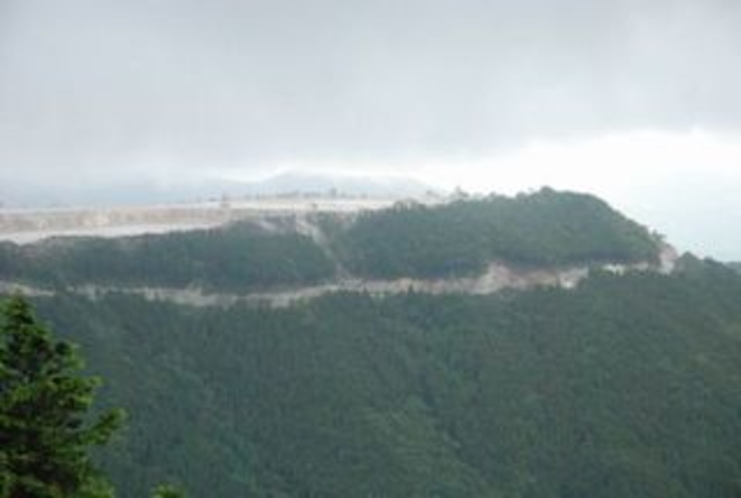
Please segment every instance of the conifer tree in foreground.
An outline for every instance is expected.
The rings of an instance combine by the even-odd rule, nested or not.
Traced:
[[[89,453],[91,447],[106,443],[121,423],[124,414],[119,410],[112,410],[92,418],[89,413],[99,379],[80,375],[82,362],[75,348],[66,342],[53,340],[49,330],[37,321],[29,304],[22,297],[13,297],[4,303],[0,317],[0,498],[100,498],[113,496],[112,488],[92,463]]]

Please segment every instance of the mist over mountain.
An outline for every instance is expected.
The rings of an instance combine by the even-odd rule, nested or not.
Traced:
[[[741,65],[737,64],[741,35],[741,7],[731,0],[553,1],[466,0],[324,1],[291,5],[273,0],[233,1],[121,0],[2,0],[0,12],[0,205],[19,207],[87,205],[100,206],[183,202],[244,193],[226,178],[250,183],[284,171],[329,171],[347,176],[404,175],[453,191],[457,186],[480,195],[492,191],[509,194],[548,185],[558,189],[591,192],[669,237],[678,246],[715,259],[741,260],[741,234],[727,227],[741,226],[741,93]],[[291,183],[273,188],[266,182],[270,192],[298,189]],[[312,190],[336,187],[329,184],[312,185]]]
[[[158,182],[148,180],[138,181],[133,179],[109,183],[90,185],[83,182],[71,185],[58,185],[49,187],[39,186],[9,185],[0,186],[0,201],[5,208],[23,208],[27,209],[80,207],[101,208],[116,206],[158,205],[162,204],[189,203],[220,198],[224,193],[237,192],[243,187],[241,182],[226,180],[201,180],[192,183],[186,179]]]
[[[105,380],[98,408],[122,406],[130,420],[117,442],[94,454],[122,498],[147,498],[156,483],[181,484],[188,498],[741,498],[741,262],[741,2],[730,0],[398,0],[246,1],[224,0],[0,0],[0,297],[22,293],[55,333],[79,345],[89,372]],[[15,475],[34,464],[44,479],[53,473],[43,452],[65,447],[56,413],[87,401],[50,402],[49,392],[69,389],[53,365],[31,391],[8,364],[45,368],[54,354],[29,332],[31,319],[13,320],[0,306],[0,498],[58,498],[65,493]],[[68,464],[62,487],[86,469]],[[11,336],[29,339],[25,347],[8,346]],[[61,450],[60,464],[78,461]]]
[[[263,179],[254,181],[222,179],[214,178],[193,180],[186,178],[158,182],[148,181],[121,181],[114,184],[92,185],[78,184],[48,188],[41,186],[8,185],[0,186],[0,204],[6,207],[41,208],[54,207],[101,207],[189,203],[217,199],[227,196],[237,198],[260,196],[339,196],[402,199],[407,198],[420,198],[431,193],[441,195],[446,192],[409,177],[376,175],[351,175],[332,173],[315,173],[300,171],[286,171]]]
[[[244,184],[244,189],[246,193],[257,195],[274,195],[295,193],[302,194],[317,194],[326,195],[330,193],[342,195],[357,196],[403,198],[407,197],[420,198],[431,192],[439,192],[439,189],[434,188],[420,181],[406,177],[399,177],[378,175],[372,176],[334,174],[326,173],[315,173],[299,171],[287,171],[268,178],[262,181]]]

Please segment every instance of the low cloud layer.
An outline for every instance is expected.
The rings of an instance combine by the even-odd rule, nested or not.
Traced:
[[[0,152],[4,176],[11,170],[64,181],[71,170],[95,178],[158,169],[199,171],[232,168],[260,171],[282,162],[299,160],[343,162],[433,158],[463,154],[474,156],[519,146],[533,139],[571,137],[640,128],[686,130],[694,126],[720,130],[738,129],[741,116],[739,48],[741,44],[741,3],[721,0],[564,1],[530,0],[521,2],[468,0],[314,1],[90,0],[3,0],[0,4]]]
[[[62,190],[80,183],[90,187],[201,179],[223,175],[249,178],[285,167],[406,172],[440,183],[476,183],[476,177],[517,176],[517,162],[505,160],[540,143],[572,144],[646,131],[684,136],[699,130],[734,142],[741,130],[741,63],[741,3],[730,0],[523,0],[315,0],[311,1],[157,0],[0,0],[0,198],[12,198],[37,188]],[[532,186],[550,182],[565,167],[554,162],[546,175],[533,173]],[[605,170],[598,164],[584,173],[587,187],[599,185]],[[717,164],[707,162],[710,179]],[[444,167],[467,164],[457,171]]]

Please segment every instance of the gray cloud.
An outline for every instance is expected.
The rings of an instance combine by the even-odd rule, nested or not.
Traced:
[[[709,129],[738,130],[741,113],[739,49],[741,45],[741,3],[721,0],[563,0],[489,1],[479,0],[248,1],[226,0],[0,0],[0,178],[41,176],[59,182],[74,180],[70,172],[92,179],[112,177],[122,172],[145,175],[147,171],[214,171],[224,167],[260,170],[282,161],[303,160],[322,161],[391,160],[408,154],[420,159],[512,148],[534,138],[560,138],[642,128],[685,130],[698,125]]]

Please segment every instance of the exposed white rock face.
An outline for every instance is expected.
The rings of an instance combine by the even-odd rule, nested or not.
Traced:
[[[672,246],[668,244],[663,244],[661,249],[660,256],[660,272],[663,274],[671,274],[675,270],[679,255],[676,249]]]
[[[296,231],[311,238],[339,267],[325,234],[312,218],[311,214],[320,212],[340,214],[343,219],[352,220],[359,211],[387,208],[394,200],[372,199],[300,199],[270,199],[228,204],[210,203],[161,207],[82,210],[0,211],[0,240],[9,239],[22,243],[35,241],[53,235],[77,235],[118,236],[145,233],[158,233],[214,226],[236,220],[251,220],[267,231]],[[488,295],[507,289],[521,290],[542,287],[576,288],[582,280],[589,276],[589,266],[526,269],[509,266],[499,261],[492,261],[481,274],[475,276],[432,279],[404,278],[390,280],[362,279],[354,276],[340,266],[336,280],[317,285],[280,289],[268,289],[244,294],[207,292],[200,288],[163,288],[139,286],[112,287],[89,285],[68,288],[67,291],[97,299],[109,293],[119,292],[139,295],[151,301],[165,301],[194,306],[229,306],[239,303],[284,307],[335,292],[357,292],[382,297],[411,291],[435,295],[446,294]],[[630,271],[656,271],[666,275],[674,271],[678,257],[677,250],[662,242],[659,265],[642,262],[631,264],[606,263],[600,266],[602,270],[621,275]],[[0,282],[0,293],[19,293],[35,296],[51,295],[50,291],[12,282]]]
[[[79,235],[111,237],[149,233],[155,233],[213,227],[232,221],[247,219],[260,223],[267,217],[279,215],[303,215],[319,212],[349,214],[388,207],[394,203],[395,199],[379,199],[278,198],[246,201],[232,201],[227,204],[212,202],[193,204],[97,209],[78,209],[0,210],[0,240],[8,240],[23,244],[35,242],[52,236],[63,235],[75,236]]]
[[[559,269],[533,269],[525,270],[512,268],[500,263],[492,263],[481,275],[473,277],[430,279],[403,278],[391,280],[368,280],[356,278],[343,278],[323,284],[278,290],[268,290],[241,294],[233,293],[211,293],[195,287],[177,288],[149,287],[112,287],[89,285],[70,288],[66,290],[93,299],[98,299],[110,293],[123,293],[141,296],[150,301],[166,301],[178,304],[202,307],[226,307],[240,303],[269,306],[275,308],[287,307],[299,302],[318,298],[327,294],[342,292],[366,293],[379,298],[411,291],[433,295],[454,294],[485,295],[496,293],[506,289],[523,290],[541,287],[558,287],[571,290],[589,275],[589,267],[574,267]],[[15,292],[35,296],[52,295],[50,291],[8,282],[0,282],[0,292]],[[634,265],[603,265],[603,269],[621,274],[628,271],[665,271],[642,263]]]
[[[45,297],[52,296],[54,292],[15,282],[8,282],[0,281],[0,294],[12,295],[13,294],[19,294],[31,297]]]

